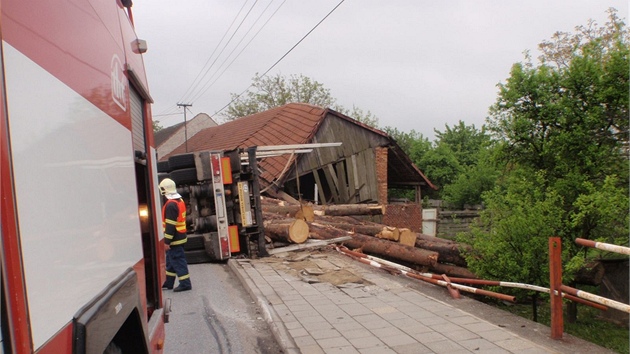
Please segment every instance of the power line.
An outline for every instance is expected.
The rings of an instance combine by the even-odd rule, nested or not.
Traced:
[[[191,84],[181,97],[179,101],[182,101],[184,97],[188,94],[191,89],[193,89],[193,86],[208,64],[225,38],[245,7],[248,1],[245,1],[239,11],[233,19],[231,23],[226,30],[221,39],[216,46],[207,60],[204,65],[195,78]]]
[[[293,46],[279,59],[268,69],[260,76],[262,78],[278,64],[294,49],[307,37],[327,18],[346,0],[342,0],[325,16],[308,32]],[[253,86],[253,82],[242,92],[234,97],[230,102],[217,111],[215,111],[215,115],[221,112],[246,92]]]
[[[209,81],[216,75],[225,63],[238,47],[239,44],[244,40],[247,35],[262,16],[267,9],[271,3],[266,7],[256,21],[239,42],[236,47],[232,50],[228,56],[221,64],[218,69],[209,79],[207,83],[203,86],[201,91],[195,96],[190,100],[192,101],[196,100],[204,95],[222,76],[227,70],[251,43],[266,26],[269,22],[276,14],[284,4],[287,0],[284,0],[265,22],[230,62],[212,82]]]
[[[171,113],[167,114],[162,114],[152,115],[152,117],[157,117],[168,116],[179,115],[179,113]]]
[[[201,80],[203,80],[207,74],[214,65],[225,49],[229,44],[236,34],[255,6],[257,4],[258,0],[256,0],[245,15],[226,43],[225,44],[212,63],[205,71],[202,77],[195,87],[196,88]],[[211,59],[209,58],[208,62]]]

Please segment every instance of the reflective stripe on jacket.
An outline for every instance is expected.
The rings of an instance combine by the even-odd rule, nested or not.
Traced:
[[[181,245],[187,242],[186,227],[186,206],[183,200],[181,199],[173,199],[167,200],[162,209],[163,228],[166,244],[173,246]]]

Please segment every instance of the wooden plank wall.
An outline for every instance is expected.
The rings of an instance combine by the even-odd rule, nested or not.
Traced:
[[[388,144],[387,138],[344,120],[333,116],[328,116],[323,122],[312,142],[317,143],[341,142],[342,146],[331,148],[324,148],[316,149],[310,154],[301,156],[298,165],[298,174],[303,175],[315,171],[321,171],[313,175],[320,187],[323,179],[330,188],[328,200],[332,199],[332,203],[344,203],[373,202],[378,201],[378,190],[376,174],[375,147],[384,146]]]

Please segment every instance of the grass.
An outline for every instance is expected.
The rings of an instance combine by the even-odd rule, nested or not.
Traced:
[[[630,332],[628,328],[620,325],[605,321],[600,318],[601,311],[587,306],[578,305],[578,314],[576,323],[570,323],[566,321],[566,311],[565,309],[564,332],[620,353],[630,353],[630,348],[629,344]],[[532,308],[531,304],[515,305],[506,306],[501,304],[500,308],[525,318],[532,319]],[[538,308],[538,322],[550,326],[550,307],[548,303],[542,303]]]

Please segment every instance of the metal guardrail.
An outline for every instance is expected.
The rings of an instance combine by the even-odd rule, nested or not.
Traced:
[[[630,305],[616,301],[567,286],[562,284],[561,241],[560,237],[550,237],[549,242],[550,276],[551,301],[551,338],[556,339],[562,339],[563,327],[562,297],[564,293],[582,299],[598,304],[625,312],[630,313]],[[578,238],[574,241],[580,245],[617,253],[626,254],[630,255],[630,248],[621,246],[597,242],[584,239]]]
[[[588,247],[596,248],[602,250],[621,254],[630,255],[630,248],[622,246],[594,241],[580,238],[577,238],[575,241],[577,244]]]
[[[549,237],[550,288],[527,284],[479,279],[461,278],[450,278],[440,275],[419,272],[407,267],[372,256],[357,252],[351,251],[344,247],[335,247],[338,251],[361,262],[396,274],[400,274],[448,288],[453,296],[453,290],[460,290],[514,302],[514,297],[480,289],[464,286],[457,283],[498,286],[517,288],[549,293],[551,300],[551,339],[561,339],[564,331],[563,318],[563,298],[604,311],[613,308],[630,314],[630,305],[570,287],[562,284],[562,254],[561,241],[560,237]],[[602,243],[578,238],[575,243],[585,246],[623,254],[630,254],[630,248],[626,247]]]

